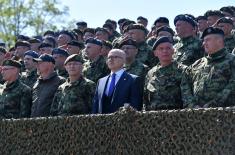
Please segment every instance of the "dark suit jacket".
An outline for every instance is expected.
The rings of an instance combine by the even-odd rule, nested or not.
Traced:
[[[111,101],[112,107],[109,111],[109,113],[115,112],[116,111],[126,103],[128,103],[133,107],[138,110],[141,110],[143,91],[142,85],[139,77],[135,75],[130,74],[124,71],[116,85]],[[107,85],[109,77],[110,76],[106,76],[100,79],[99,80],[97,86],[95,95],[93,101],[93,107],[92,112],[95,113],[103,113],[102,109],[103,99]]]

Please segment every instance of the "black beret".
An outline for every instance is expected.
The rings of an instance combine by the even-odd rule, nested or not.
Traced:
[[[102,41],[99,40],[94,38],[90,38],[86,40],[86,45],[88,43],[95,44],[102,47]]]
[[[48,36],[44,38],[43,42],[47,42],[44,40],[48,40],[49,41],[49,45],[50,43],[53,48],[56,46],[56,42],[55,38],[51,36]]]
[[[211,27],[209,27],[205,29],[202,34],[201,39],[202,39],[206,36],[212,34],[218,34],[222,36],[224,36],[224,34],[223,30],[219,29],[221,28]]]
[[[65,30],[64,30],[60,32],[60,34],[64,34],[69,36],[71,39],[72,41],[74,38],[74,36],[72,32]]]
[[[84,62],[83,58],[77,54],[73,54],[68,57],[67,58],[64,63],[65,66],[68,62],[74,61],[77,61],[83,64]]]
[[[83,35],[83,32],[81,30],[77,29],[73,29],[74,32],[78,35]]]
[[[54,64],[55,64],[55,60],[52,56],[52,55],[47,54],[43,54],[38,58],[34,58],[33,60],[37,62],[50,62]]]
[[[137,47],[137,42],[135,40],[131,39],[125,39],[127,40],[122,40],[119,45],[119,49],[120,48],[124,45],[131,45]]]
[[[100,31],[104,32],[108,34],[110,33],[108,31],[107,28],[103,28],[99,27],[95,29],[95,33],[98,33],[96,32]]]
[[[169,24],[169,22],[168,18],[164,17],[160,17],[158,18],[154,21],[154,25],[156,25],[156,23],[164,23]]]
[[[38,48],[38,49],[46,47],[51,47],[52,49],[52,45],[48,43],[43,43],[45,42],[41,43],[41,44]]]
[[[121,28],[123,30],[125,26],[128,26],[132,24],[136,24],[135,21],[127,20],[123,23],[123,24]]]
[[[27,41],[30,43],[41,43],[41,41],[40,40],[35,38],[32,38]]]
[[[123,23],[129,19],[123,18],[121,19],[119,19],[118,22],[119,25]]]
[[[67,51],[61,48],[54,48],[52,51],[52,55],[57,54],[64,55],[62,56],[68,57],[69,55]]]
[[[82,26],[87,27],[87,23],[84,21],[80,21],[75,24],[78,26]]]
[[[84,43],[83,42],[79,42],[75,40],[73,40],[68,43],[66,44],[68,45],[75,46],[80,48],[84,48]]]
[[[23,35],[18,35],[17,38],[17,40],[22,40],[27,41],[31,38],[30,37]]]
[[[24,56],[28,55],[29,56],[33,57],[34,58],[38,58],[39,56],[39,54],[37,52],[30,50],[26,52],[25,52]]]
[[[190,17],[188,15],[180,14],[181,15],[177,15],[174,20],[174,25],[176,25],[177,21],[183,21],[187,22],[193,26],[194,27],[198,26],[197,25],[197,23]]]
[[[199,20],[207,20],[206,16],[198,16],[196,19],[197,23]]]
[[[4,60],[3,64],[1,65],[4,66],[11,66],[19,68],[21,68],[21,63],[15,60],[10,59],[8,60]]]
[[[1,47],[0,48],[0,52],[6,54],[6,52],[7,52],[5,48]]]
[[[113,26],[111,24],[107,23],[106,22],[103,26],[103,28],[106,28],[110,30],[113,30]]]
[[[148,32],[146,28],[141,24],[131,24],[133,25],[129,25],[127,28],[127,31],[134,29],[138,29],[144,31],[145,34],[149,33]]]
[[[84,30],[84,34],[87,32],[94,34],[95,34],[95,29],[91,28],[87,28]]]
[[[210,16],[215,16],[224,17],[224,16],[221,11],[217,10],[209,10],[203,15],[206,16],[208,18]]]
[[[112,25],[117,25],[117,22],[116,21],[111,19],[108,19],[104,22],[108,24],[109,23],[114,24]]]
[[[231,8],[227,7],[223,7],[219,9],[221,10],[220,11],[228,13],[232,16],[233,16],[233,10]]]
[[[30,43],[26,41],[17,41],[15,45],[15,49],[16,48],[19,46],[29,47],[30,49]]]
[[[102,43],[103,46],[106,46],[110,48],[111,50],[112,48],[112,43],[109,41],[107,41],[103,40]]]
[[[152,50],[155,50],[159,44],[167,42],[172,44],[172,42],[168,37],[164,36],[159,38],[158,38],[154,44]]]
[[[227,17],[223,17],[219,19],[218,19],[216,23],[217,24],[221,23],[225,23],[233,25],[233,22],[231,18]]]
[[[144,20],[148,22],[148,19],[144,17],[140,16],[136,19],[139,20]]]
[[[159,27],[156,31],[157,36],[158,34],[158,33],[162,31],[166,31],[170,33],[171,33],[172,36],[174,36],[174,32],[170,27],[166,26],[163,26]]]
[[[46,30],[48,31],[44,32],[43,36],[49,35],[54,36],[55,34],[55,32],[51,30]]]

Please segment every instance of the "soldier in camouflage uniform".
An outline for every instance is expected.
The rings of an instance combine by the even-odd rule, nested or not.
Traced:
[[[95,88],[95,83],[87,79],[82,76],[83,61],[82,57],[76,54],[73,54],[66,59],[65,64],[66,69],[69,74],[69,77],[66,82],[59,86],[59,87],[55,95],[51,109],[51,114],[54,115],[68,115],[89,114],[91,111],[92,103],[92,99],[94,94]]]
[[[22,75],[20,79],[22,82],[31,88],[33,88],[34,83],[36,82],[38,77],[36,65],[38,64],[32,60],[34,59],[32,58],[37,58],[39,57],[38,53],[35,52],[30,50],[25,53],[24,59],[24,63],[26,70],[25,72],[22,72]]]
[[[190,17],[186,15],[177,15],[174,20],[174,25],[175,23],[177,33],[180,38],[179,42],[174,45],[175,51],[174,56],[173,56],[176,61],[188,66],[195,62],[196,60],[200,58],[204,55],[204,51],[202,47],[202,45],[198,38],[197,38],[193,36],[195,32],[194,29],[196,28],[196,24],[194,20]]]
[[[102,42],[99,40],[92,38],[91,38],[87,40],[86,43],[85,51],[89,59],[88,61],[84,63],[84,66],[83,73],[85,77],[95,82],[97,82],[99,78],[100,78],[108,74],[109,72],[109,71],[106,64],[105,60],[103,56],[101,56]]]
[[[22,65],[18,62],[14,60],[5,60],[3,63],[2,73],[5,81],[4,85],[1,85],[0,90],[0,118],[23,118],[28,117],[30,116],[30,112],[32,101],[32,96],[31,89],[20,81],[19,78],[19,74],[21,66]]]
[[[148,70],[148,66],[145,65],[139,61],[135,58],[138,51],[137,46],[137,42],[131,39],[126,39],[128,40],[123,40],[120,44],[120,49],[122,49],[126,54],[126,61],[124,65],[124,68],[128,73],[136,75],[142,78],[143,81],[145,77]]]
[[[147,30],[146,29],[143,25],[137,24],[132,24],[134,25],[129,25],[127,28],[128,34],[130,39],[131,39],[136,41],[138,46],[138,52],[136,58],[136,59],[140,61],[146,65],[150,67],[152,67],[156,65],[157,64],[157,60],[154,56],[152,52],[152,48],[146,43]]]
[[[179,109],[183,107],[183,102],[181,98],[181,93],[180,84],[182,79],[182,75],[183,71],[186,67],[183,65],[174,61],[173,62],[172,56],[174,52],[173,45],[172,41],[167,37],[165,35],[164,37],[160,37],[155,43],[153,47],[154,54],[159,58],[160,64],[157,65],[150,70],[147,75],[146,78],[144,90],[144,103],[147,111],[148,110],[158,110],[175,109]]]
[[[3,62],[5,59],[6,49],[2,47],[0,47],[0,66],[2,66]],[[2,74],[0,74],[0,84],[4,84],[5,81],[3,79]]]
[[[225,48],[231,53],[233,50],[235,46],[235,36],[231,34],[233,33],[231,32],[233,28],[233,22],[230,18],[226,17],[223,17],[219,19],[216,23],[216,25],[217,27],[222,29],[224,33],[225,38],[224,39]]]
[[[203,107],[218,107],[235,106],[235,56],[229,53],[224,47],[224,34],[222,30],[218,28],[210,27],[203,32],[202,37],[204,39],[203,43],[205,50],[208,54],[208,56],[202,58],[197,61],[188,68],[185,73],[183,77],[181,86],[182,90],[182,96],[184,104],[184,107],[194,108]]]
[[[54,48],[52,51],[52,55],[55,60],[55,67],[57,72],[59,76],[66,78],[68,77],[68,74],[64,66],[64,63],[66,59],[69,55],[67,51],[63,49],[59,48]]]

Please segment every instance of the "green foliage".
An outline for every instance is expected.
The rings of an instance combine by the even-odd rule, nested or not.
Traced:
[[[62,6],[61,6],[59,1],[57,0],[0,0],[0,12],[1,16],[0,21],[0,39],[9,44],[11,44],[15,41],[15,37],[20,34],[27,34],[31,33],[34,35],[38,35],[49,29],[56,30],[57,28],[55,23],[63,22],[62,20],[64,16],[68,14],[68,7]]]

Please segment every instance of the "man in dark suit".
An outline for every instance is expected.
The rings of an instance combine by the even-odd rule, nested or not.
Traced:
[[[141,110],[142,99],[142,95],[143,89],[141,84],[140,79],[138,76],[127,73],[123,68],[123,66],[125,63],[126,55],[124,51],[117,49],[112,49],[109,53],[107,59],[107,63],[108,67],[111,71],[110,75],[104,77],[100,79],[99,80],[97,86],[96,91],[93,102],[93,113],[112,113],[116,111],[126,103],[130,104],[132,107],[138,110]]]

